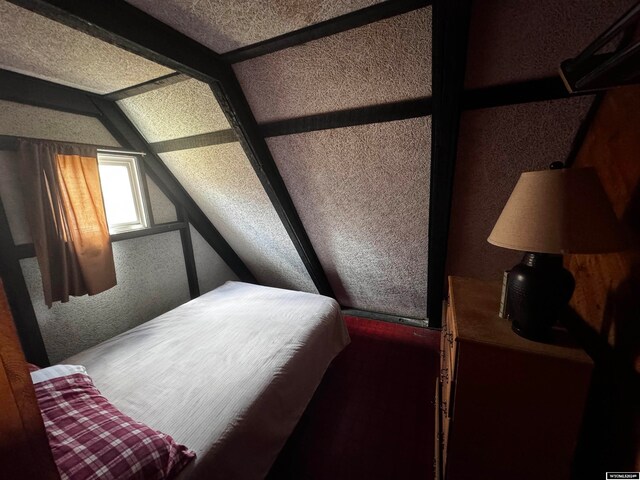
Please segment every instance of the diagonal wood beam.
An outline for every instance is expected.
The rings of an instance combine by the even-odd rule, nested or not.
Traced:
[[[468,34],[471,10],[471,0],[435,0],[433,6],[433,23],[432,92],[433,97],[432,114],[431,170],[430,179],[428,272],[427,285],[427,316],[430,327],[440,327],[442,319],[442,303],[444,298],[445,272],[451,205],[460,116],[463,105],[463,90],[467,50]]]
[[[16,248],[13,242],[8,221],[1,198],[0,201],[0,276],[3,281],[5,290],[13,315],[16,327],[24,353],[28,361],[42,367],[50,366],[50,364],[35,312],[32,305],[30,295],[23,274]]]
[[[74,28],[209,84],[239,140],[248,158],[281,220],[316,287],[321,294],[335,297],[325,273],[305,230],[264,138],[261,133],[238,81],[230,65],[214,52],[122,0],[112,0],[108,2],[87,2],[83,0],[10,0],[15,4]]]
[[[261,183],[311,278],[320,294],[336,298],[333,290],[308,236],[274,160],[241,88],[233,71],[229,66],[227,75],[221,83],[214,82],[210,84],[212,91],[236,135]]]

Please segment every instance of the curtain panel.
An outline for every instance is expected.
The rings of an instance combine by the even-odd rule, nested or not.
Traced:
[[[70,296],[93,295],[104,291],[116,285],[115,267],[100,185],[96,147],[52,142],[21,140],[19,146],[20,172],[28,219],[42,276],[45,301],[50,308],[54,301],[68,302]]]

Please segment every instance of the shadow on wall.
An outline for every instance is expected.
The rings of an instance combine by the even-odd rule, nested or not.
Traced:
[[[623,223],[628,226],[633,237],[633,251],[630,255],[629,274],[607,298],[601,333],[609,339],[611,327],[615,329],[614,347],[634,366],[635,371],[640,372],[640,238],[640,181],[635,189],[623,216]]]

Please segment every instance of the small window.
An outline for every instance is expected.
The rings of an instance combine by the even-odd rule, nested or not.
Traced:
[[[147,216],[143,199],[141,183],[136,157],[131,155],[98,153],[98,158],[100,178],[107,220],[111,234],[146,228],[147,226]]]

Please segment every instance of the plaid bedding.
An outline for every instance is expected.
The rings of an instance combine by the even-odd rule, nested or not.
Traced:
[[[74,374],[44,381],[34,385],[45,425],[51,449],[62,480],[117,479],[172,479],[196,456],[184,446],[176,444],[172,438],[130,418],[113,406],[97,389],[88,375]]]

